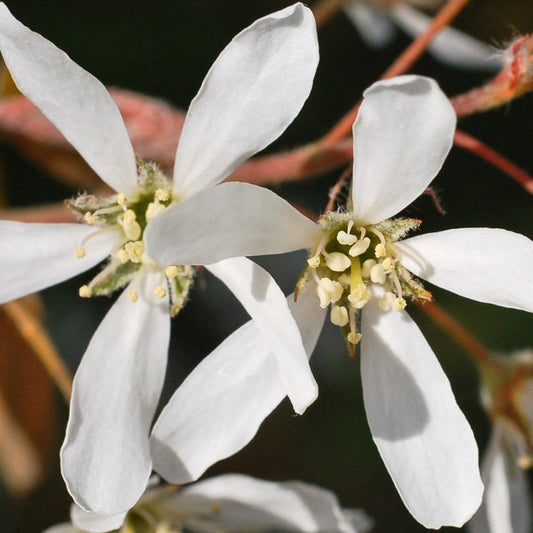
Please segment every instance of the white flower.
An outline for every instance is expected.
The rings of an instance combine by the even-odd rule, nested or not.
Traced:
[[[481,473],[485,488],[483,503],[467,526],[472,533],[530,533],[532,524],[532,503],[530,487],[525,470],[533,465],[533,350],[524,350],[505,356],[494,356],[480,362],[483,403],[492,420],[493,425],[490,439],[481,464]]]
[[[389,44],[396,35],[394,23],[413,38],[420,36],[432,22],[432,18],[407,4],[412,4],[421,7],[434,7],[442,2],[442,0],[399,1],[387,8],[370,5],[367,1],[349,0],[343,7],[344,11],[357,29],[364,42],[372,48],[381,48]],[[452,66],[472,69],[493,70],[500,67],[501,63],[494,49],[482,42],[452,27],[446,27],[437,35],[428,47],[428,51],[441,62]]]
[[[419,76],[405,76],[375,84],[367,90],[354,127],[353,208],[347,213],[328,213],[320,222],[321,236],[305,232],[305,228],[287,226],[284,233],[277,235],[279,248],[300,238],[300,247],[312,249],[307,269],[308,285],[316,278],[320,299],[313,291],[301,290],[293,311],[300,328],[308,356],[313,350],[325,312],[320,305],[330,300],[334,307],[345,306],[349,321],[342,327],[349,344],[355,345],[362,333],[361,360],[365,407],[374,440],[402,498],[412,515],[428,528],[464,524],[480,505],[483,488],[479,475],[477,446],[472,431],[456,402],[448,380],[423,335],[405,311],[405,296],[428,297],[427,291],[409,275],[409,271],[434,284],[478,301],[533,311],[533,289],[529,274],[533,258],[533,243],[524,236],[498,229],[457,229],[395,241],[418,224],[410,219],[387,220],[420,196],[439,171],[451,147],[455,126],[455,115],[447,99],[434,81]],[[211,464],[236,452],[252,438],[262,421],[284,397],[270,361],[268,344],[253,324],[247,324],[226,340],[234,349],[233,359],[215,351],[192,372],[167,405],[154,428],[151,438],[154,460],[173,483],[187,482],[199,476]],[[175,252],[172,245],[149,252],[166,263],[189,263],[186,233],[178,237],[181,252]],[[323,253],[342,252],[350,261],[350,267],[341,272],[329,268]],[[213,226],[207,209],[198,206],[195,225]],[[168,209],[156,222],[169,224],[181,205]],[[342,285],[346,292],[339,298],[336,284],[319,284],[324,276]],[[361,332],[357,327],[357,308],[362,310]],[[343,323],[341,313],[335,309],[334,321]],[[213,262],[224,257],[214,254],[209,257]],[[367,238],[371,241],[359,247],[352,248]],[[194,401],[191,391],[201,392]]]
[[[266,481],[239,474],[226,474],[202,481],[178,490],[171,486],[149,488],[128,515],[102,516],[87,513],[74,505],[71,510],[72,524],[62,524],[48,528],[44,533],[81,533],[85,531],[102,532],[117,528],[120,533],[139,533],[153,531],[164,533],[186,530],[194,533],[284,531],[315,533],[355,533],[368,530],[370,520],[359,510],[342,510],[335,495],[325,489],[297,481],[283,482]]]
[[[111,292],[118,288],[126,287],[95,333],[76,374],[67,433],[62,450],[62,472],[74,500],[84,509],[108,515],[128,510],[140,497],[152,470],[148,436],[164,379],[170,328],[169,311],[175,313],[185,302],[195,260],[185,265],[152,260],[150,246],[166,246],[177,232],[191,231],[192,249],[223,250],[228,260],[207,266],[240,300],[260,330],[273,342],[275,365],[299,414],[317,397],[317,387],[310,370],[298,328],[291,315],[282,292],[265,270],[241,256],[269,252],[262,248],[262,209],[275,219],[293,224],[312,228],[313,224],[268,190],[246,184],[217,185],[244,160],[276,139],[296,116],[310,92],[318,58],[317,32],[311,12],[300,3],[260,19],[236,36],[213,64],[188,112],[178,148],[172,183],[152,166],[137,162],[120,113],[102,84],[44,38],[19,23],[2,3],[0,7],[0,49],[17,86],[59,129],[98,174],[117,194],[102,201],[83,196],[70,203],[89,225],[0,223],[1,277],[0,301],[7,301],[47,287],[85,271],[110,256],[109,264],[91,283],[80,288],[80,296]],[[172,202],[188,211],[191,200],[216,213],[217,223],[204,232],[193,227],[153,225]],[[234,243],[234,236],[226,237],[225,224],[237,224],[244,242]],[[232,254],[235,245],[241,252]]]

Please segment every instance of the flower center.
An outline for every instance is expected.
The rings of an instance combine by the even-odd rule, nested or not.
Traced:
[[[330,306],[330,318],[332,323],[341,327],[351,355],[355,354],[355,347],[362,337],[357,328],[358,313],[375,294],[379,294],[378,305],[385,312],[392,310],[401,311],[406,307],[406,296],[430,299],[431,295],[418,283],[400,263],[401,256],[394,243],[421,223],[413,219],[392,219],[374,225],[358,226],[349,213],[329,213],[320,219],[319,224],[323,230],[322,237],[311,252],[307,267],[300,279],[297,290],[311,277],[315,280],[320,306],[325,309]],[[373,290],[379,286],[379,290]]]
[[[101,228],[88,236],[74,252],[75,257],[80,258],[86,256],[84,246],[89,239],[105,231],[118,230],[120,237],[110,256],[107,264],[97,276],[88,284],[81,287],[79,293],[81,297],[90,297],[94,295],[107,295],[133,282],[128,292],[131,301],[136,302],[140,296],[135,285],[135,279],[142,270],[155,270],[161,272],[160,281],[153,289],[153,294],[159,298],[165,298],[169,290],[171,303],[170,316],[175,316],[185,303],[191,284],[194,272],[190,265],[173,265],[163,268],[146,254],[143,237],[144,232],[151,219],[179,199],[173,197],[171,181],[155,166],[138,160],[139,186],[131,196],[127,197],[122,193],[101,199],[88,195],[81,195],[68,202],[69,207],[81,217],[85,223]]]

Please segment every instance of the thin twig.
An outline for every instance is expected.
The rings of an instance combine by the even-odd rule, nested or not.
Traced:
[[[449,0],[435,16],[431,23],[425,31],[407,47],[404,51],[384,73],[380,79],[382,80],[397,76],[409,70],[412,66],[424,52],[432,41],[440,31],[450,24],[466,5],[470,0]],[[327,144],[334,143],[348,135],[356,118],[361,102],[358,102],[322,139],[322,143]]]
[[[61,358],[48,336],[46,332],[34,314],[22,300],[16,300],[3,304],[4,309],[14,323],[21,335],[32,348],[47,370],[50,376],[62,394],[67,403],[70,401],[72,386],[72,377],[70,372]]]
[[[490,353],[460,322],[436,303],[425,301],[423,302],[415,302],[422,311],[438,326],[453,338],[459,346],[461,346],[475,361],[482,362],[490,359]]]

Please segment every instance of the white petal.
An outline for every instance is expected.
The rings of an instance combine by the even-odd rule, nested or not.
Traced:
[[[352,194],[355,219],[362,224],[378,223],[394,215],[413,201],[424,191],[439,171],[452,145],[456,121],[456,115],[448,99],[432,79],[410,75],[374,83],[364,94],[364,100],[353,127],[354,145],[354,158]]]
[[[85,238],[98,230],[93,227],[80,224],[57,224],[37,223],[33,224],[9,221],[0,221],[0,277],[3,281],[0,285],[0,302],[5,302],[40,290],[70,278],[93,267],[109,255],[118,238],[117,232],[110,232],[89,238],[83,246],[86,251],[85,257],[79,259],[74,256],[74,250],[81,247]]]
[[[80,530],[98,533],[108,532],[119,528],[123,523],[127,513],[125,512],[113,515],[100,515],[86,512],[75,504],[71,506],[71,512],[70,512],[72,523],[77,527],[76,531]]]
[[[318,60],[318,46],[315,23],[311,11],[299,3],[260,19],[237,35],[218,57],[208,73],[197,96],[191,103],[181,135],[176,158],[174,181],[176,193],[186,196],[221,181],[242,162],[275,140],[297,116],[310,92]]]
[[[170,482],[180,484],[195,480],[211,465],[239,451],[253,438],[262,422],[282,400],[286,394],[281,382],[269,339],[265,337],[255,321],[250,321],[236,331],[198,365],[177,390],[160,415],[153,429],[151,444],[154,469]],[[296,304],[290,295],[287,300],[299,327],[308,358],[313,350],[321,329],[325,313],[316,303],[316,295],[311,291],[301,294]]]
[[[189,199],[174,205],[153,219],[147,227],[145,237],[148,254],[160,264],[210,264],[232,257],[283,253],[309,247],[319,238],[318,226],[295,209],[287,202],[268,189],[244,183],[227,183],[199,192]]]
[[[278,367],[279,377],[296,413],[301,414],[318,396],[318,388],[310,369],[300,332],[282,291],[269,273],[252,261],[242,257],[229,259],[205,267],[230,289],[262,331],[265,341],[270,345]]]
[[[533,262],[533,241],[522,235],[501,229],[481,228],[463,228],[416,236],[397,243],[397,248],[402,254],[401,262],[409,270],[418,276],[436,285],[465,297],[484,302],[533,312],[533,285],[531,281],[530,269]]]
[[[416,325],[404,311],[382,312],[372,299],[363,310],[361,358],[361,369],[366,413],[375,443],[401,497],[408,509],[417,520],[427,528],[438,528],[444,525],[459,526],[468,520],[480,505],[483,490],[478,467],[478,452],[475,439],[468,423],[457,405],[448,380],[431,349]]]
[[[50,527],[43,531],[43,533],[80,533],[79,530],[69,523],[62,523]]]
[[[355,533],[347,522],[343,520],[342,511],[334,494],[318,487],[300,482],[287,482],[277,483],[239,474],[227,474],[196,483],[179,491],[165,501],[165,505],[189,510],[204,509],[208,512],[202,517],[204,522],[219,531],[293,531],[322,533],[347,532]],[[211,511],[215,505],[218,512]],[[189,521],[185,520],[186,528]]]
[[[447,27],[440,31],[427,50],[442,63],[457,67],[484,70],[495,70],[501,67],[501,63],[494,49],[488,45],[452,27]],[[433,19],[407,5],[396,5],[390,11],[391,16],[399,26],[411,36],[416,38],[425,31]]]
[[[496,422],[490,440],[489,445],[482,460],[482,476],[485,486],[485,492],[482,505],[469,524],[469,532],[474,533],[529,533],[531,529],[531,504],[530,493],[526,473],[514,462],[514,455],[510,449],[505,449],[505,428]]]
[[[0,50],[11,74],[21,92],[35,104],[63,134],[101,178],[116,190],[127,194],[135,188],[137,180],[135,158],[126,128],[117,107],[105,88],[99,81],[71,60],[66,54],[40,35],[31,31],[13,17],[3,2],[0,6]]]
[[[366,45],[373,48],[382,48],[391,43],[396,33],[393,26],[385,14],[380,12],[375,8],[360,2],[360,0],[353,0],[345,3],[343,7],[344,11],[356,28]]]
[[[67,433],[61,452],[63,476],[76,503],[86,510],[97,514],[110,515],[126,511],[137,502],[146,487],[151,471],[151,463],[148,438],[153,415],[156,409],[164,378],[170,328],[167,301],[155,303],[148,299],[147,294],[160,281],[158,272],[144,275],[136,287],[141,295],[135,304],[129,300],[126,289],[108,313],[93,336],[75,376]]]

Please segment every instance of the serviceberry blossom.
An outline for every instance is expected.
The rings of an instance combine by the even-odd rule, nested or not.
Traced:
[[[477,447],[471,428],[457,405],[447,377],[422,333],[404,309],[409,299],[430,299],[430,293],[412,275],[471,299],[533,312],[533,290],[528,269],[533,260],[533,242],[521,235],[500,229],[476,228],[456,229],[401,239],[421,223],[409,218],[392,218],[422,194],[438,173],[452,145],[456,118],[450,103],[434,81],[420,76],[403,76],[374,84],[368,89],[353,128],[354,144],[353,180],[350,203],[346,211],[325,214],[317,223],[321,234],[307,233],[306,227],[287,224],[285,233],[276,235],[280,249],[284,240],[300,239],[300,247],[310,249],[308,264],[298,284],[298,302],[291,305],[309,356],[314,347],[326,308],[330,308],[331,321],[340,327],[353,354],[359,341],[365,407],[373,438],[402,499],[414,517],[426,527],[459,526],[469,519],[480,505],[483,489],[479,472]],[[151,437],[154,462],[164,468],[173,483],[182,483],[198,477],[210,464],[237,451],[252,438],[262,421],[284,397],[270,362],[268,342],[250,322],[225,341],[233,346],[233,359],[215,351],[190,374],[167,405],[155,426]],[[202,257],[186,231],[178,237],[180,252],[173,241],[168,247],[154,246],[149,255],[164,263],[193,263]],[[215,223],[207,209],[198,204],[195,221],[189,213],[179,214],[180,203],[158,217],[153,226],[180,227],[186,217],[194,227],[211,228]],[[228,233],[228,241],[237,242],[243,229],[236,227]],[[225,258],[223,253],[210,255],[208,263]]]
[[[410,36],[415,38],[422,34],[432,22],[432,18],[415,8],[434,8],[442,4],[442,0],[379,0],[372,2],[361,0],[348,0],[343,7],[344,11],[355,27],[363,40],[371,48],[381,48],[390,44],[397,32],[395,26],[399,27]],[[501,61],[493,48],[486,44],[452,27],[448,27],[441,30],[428,47],[428,52],[442,63],[456,67],[485,70],[493,70],[501,67]]]
[[[176,156],[173,179],[169,180],[156,166],[136,159],[120,113],[103,85],[43,37],[29,30],[12,16],[5,5],[0,3],[0,50],[18,88],[51,120],[115,194],[103,199],[82,194],[68,203],[85,224],[30,224],[0,221],[1,275],[0,302],[8,301],[57,283],[88,270],[108,257],[106,267],[91,281],[80,288],[81,298],[124,289],[94,334],[76,374],[67,432],[61,453],[62,472],[73,499],[85,510],[108,515],[127,511],[141,496],[152,470],[149,435],[164,379],[170,330],[170,319],[185,303],[195,270],[189,264],[161,263],[149,255],[150,246],[165,246],[181,228],[160,226],[152,231],[151,225],[166,209],[195,199],[218,214],[217,222],[204,234],[191,230],[195,247],[225,250],[235,245],[235,235],[226,236],[226,213],[243,231],[242,253],[225,255],[229,259],[206,267],[236,295],[272,345],[275,364],[299,414],[317,397],[317,387],[310,370],[300,334],[281,289],[262,268],[242,256],[270,252],[257,212],[267,212],[270,221],[280,220],[275,237],[284,233],[286,224],[315,226],[308,219],[296,212],[285,201],[266,189],[242,183],[217,185],[243,161],[276,139],[298,114],[310,91],[318,60],[316,29],[311,11],[299,3],[258,20],[236,36],[215,61],[189,108]]]
[[[276,531],[315,533],[361,533],[370,529],[371,521],[361,510],[345,510],[341,508],[335,495],[329,491],[316,486],[296,481],[282,482],[267,481],[240,474],[225,474],[196,483],[180,489],[174,486],[155,486],[156,479],[150,480],[153,486],[149,487],[141,499],[127,514],[105,517],[88,513],[73,505],[71,509],[71,522],[50,527],[43,533],[82,533],[86,531],[101,532],[115,530],[121,533],[178,532],[185,531],[197,533],[267,532]]]
[[[532,525],[532,498],[526,469],[533,467],[533,350],[527,349],[507,355],[493,356],[479,363],[482,386],[481,395],[483,404],[491,418],[492,429],[488,445],[482,460],[481,473],[485,488],[483,503],[468,525],[470,533],[530,533]]]

